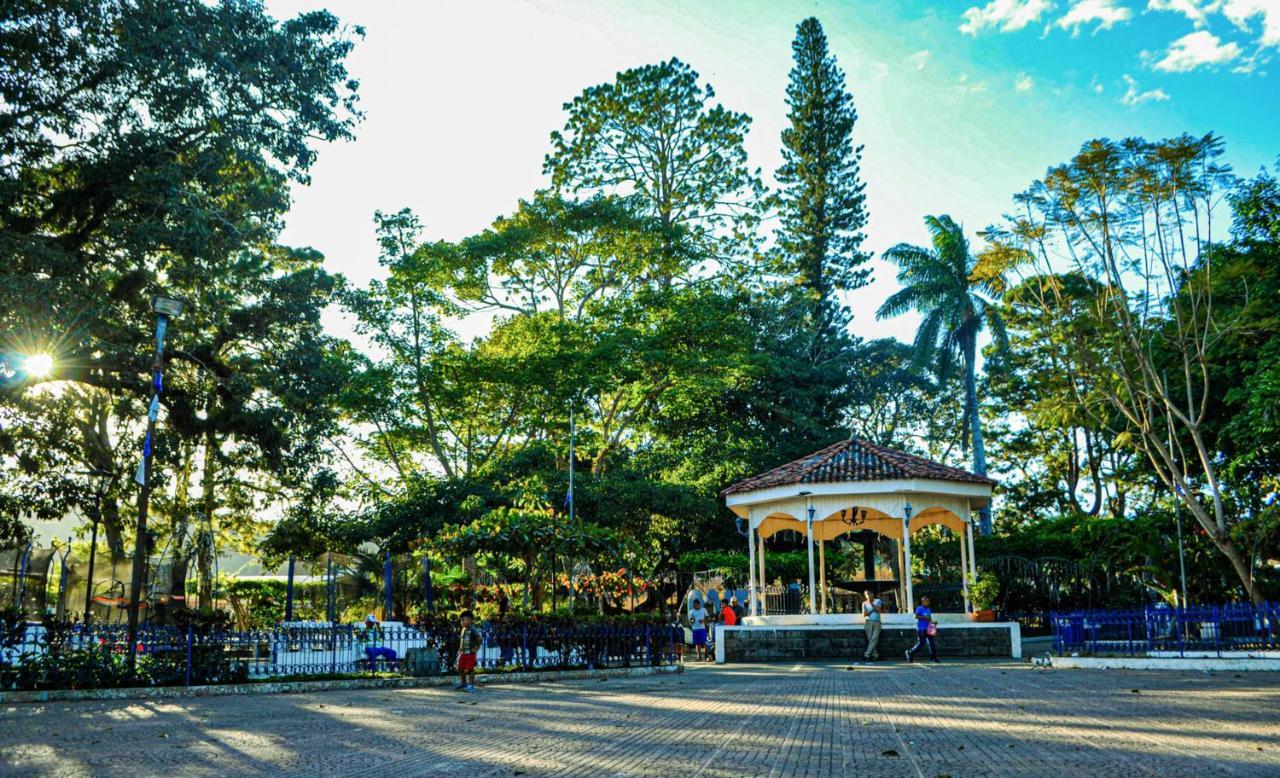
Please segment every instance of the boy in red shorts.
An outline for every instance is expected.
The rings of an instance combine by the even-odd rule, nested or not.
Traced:
[[[460,614],[461,632],[457,665],[459,676],[459,683],[455,688],[459,690],[471,692],[475,692],[475,672],[477,652],[481,644],[482,638],[480,631],[473,623],[473,614],[469,611],[464,611]]]

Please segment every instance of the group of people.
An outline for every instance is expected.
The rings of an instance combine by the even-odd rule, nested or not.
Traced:
[[[912,662],[920,651],[927,648],[930,660],[937,663],[936,637],[937,625],[932,613],[929,597],[923,596],[914,610],[917,638],[915,644],[905,652],[906,661]],[[861,606],[866,637],[865,660],[876,661],[880,658],[878,649],[882,630],[883,601],[870,590],[864,590],[864,602]],[[710,660],[710,627],[714,618],[700,599],[694,598],[689,613],[691,628],[691,642],[698,660]],[[741,621],[746,612],[735,595],[720,611],[717,622],[729,626],[737,626]]]
[[[691,640],[697,659],[702,660],[710,660],[709,645],[709,626],[713,618],[700,599],[696,598],[692,601],[689,613],[691,628]],[[718,616],[719,623],[728,626],[737,626],[745,615],[745,609],[736,596],[732,596],[726,605],[720,609]]]
[[[905,657],[908,662],[913,662],[916,654],[927,646],[931,662],[938,662],[935,639],[937,627],[930,606],[929,597],[923,596],[914,611],[916,623],[917,640],[913,646],[905,651]],[[864,600],[861,606],[867,643],[864,658],[869,661],[879,660],[878,646],[882,630],[883,602],[870,590],[864,590]]]
[[[460,615],[459,649],[455,663],[459,678],[456,690],[470,692],[475,692],[477,655],[482,645],[482,634],[474,622],[474,617],[471,611],[465,609]],[[356,631],[357,639],[363,644],[369,668],[373,669],[379,660],[393,665],[398,659],[397,652],[384,644],[385,638],[381,624],[373,614],[368,614],[365,620],[364,626]]]

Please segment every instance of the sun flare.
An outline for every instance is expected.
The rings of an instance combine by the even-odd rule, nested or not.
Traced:
[[[50,354],[44,353],[32,355],[26,358],[23,367],[25,373],[31,377],[40,378],[48,377],[53,372],[54,364],[53,358]]]

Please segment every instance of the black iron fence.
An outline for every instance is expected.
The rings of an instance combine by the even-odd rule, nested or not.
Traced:
[[[1242,656],[1257,655],[1261,652],[1280,652],[1280,603],[1266,603],[1261,605],[1235,604],[1178,608],[1149,606],[1140,609],[1055,613],[1050,616],[1055,649],[1060,655],[1069,653],[1165,656]]]
[[[0,689],[81,689],[132,686],[191,685],[344,676],[379,673],[410,676],[446,675],[457,665],[460,631],[456,626],[390,624],[373,629],[323,622],[294,622],[264,631],[203,631],[195,627],[143,626],[138,637],[136,669],[127,667],[127,636],[124,626],[22,624],[0,640]],[[650,624],[564,624],[533,621],[483,625],[476,666],[488,672],[609,668],[665,665],[678,661],[678,633],[670,627]]]

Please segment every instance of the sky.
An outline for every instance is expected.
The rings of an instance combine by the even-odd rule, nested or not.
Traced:
[[[1280,0],[846,0],[842,2],[621,0],[481,0],[433,2],[267,0],[267,11],[279,19],[323,7],[366,32],[348,61],[366,114],[354,141],[321,147],[310,186],[296,186],[282,242],[321,250],[329,269],[362,284],[379,275],[372,213],[409,207],[424,220],[425,238],[454,240],[479,232],[545,183],[541,170],[550,132],[564,124],[563,104],[591,85],[611,81],[619,71],[676,56],[696,69],[726,107],[754,117],[746,145],[752,162],[770,178],[780,162],[779,137],[786,122],[785,92],[796,23],[811,15],[821,20],[859,111],[854,140],[865,147],[862,167],[870,216],[865,247],[876,256],[897,242],[927,243],[924,215],[949,213],[972,234],[1001,218],[1016,194],[1091,138],[1219,133],[1227,143],[1227,161],[1243,176],[1275,163],[1280,146]],[[876,259],[873,284],[850,295],[857,335],[911,340],[915,316],[877,322],[873,311],[897,286],[892,267]],[[483,318],[457,326],[468,337],[484,332]],[[347,325],[336,312],[327,324],[344,335]]]

